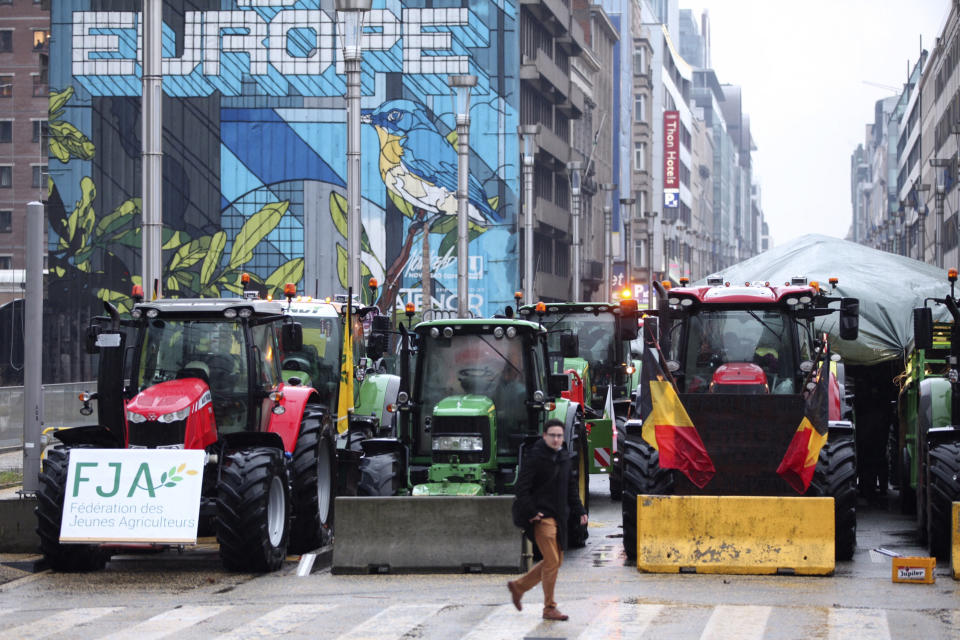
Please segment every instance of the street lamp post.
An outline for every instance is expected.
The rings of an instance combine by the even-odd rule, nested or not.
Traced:
[[[342,16],[343,28],[343,57],[347,82],[346,100],[347,112],[347,190],[348,212],[348,289],[357,292],[361,291],[361,168],[360,164],[361,146],[361,121],[360,116],[362,45],[363,20],[366,13],[372,7],[372,0],[336,0],[335,4],[337,13]]]
[[[626,288],[632,292],[632,252],[631,221],[632,208],[635,202],[635,198],[620,198],[621,210],[621,214],[623,219],[624,233],[624,275]]]
[[[580,205],[582,166],[581,161],[571,161],[566,165],[569,172],[571,195],[572,241],[572,257],[573,267],[571,293],[573,301],[581,301],[581,246],[580,223]]]
[[[471,89],[477,84],[477,77],[473,75],[455,75],[448,78],[448,82],[455,91],[456,105],[456,122],[458,162],[458,187],[457,191],[458,209],[458,318],[470,318],[468,281],[469,249],[468,207],[469,183],[469,146]]]
[[[659,214],[655,211],[644,212],[644,216],[647,224],[647,270],[648,292],[648,309],[654,309],[653,300],[653,250],[654,242],[655,220]]]
[[[142,103],[142,227],[141,241],[142,261],[142,285],[149,300],[162,297],[162,98],[161,40],[162,26],[162,0],[144,0]]]
[[[536,145],[536,138],[539,133],[540,124],[533,125],[519,125],[518,130],[522,147],[522,165],[524,184],[524,278],[523,286],[524,296],[527,304],[535,304],[534,279],[534,214],[533,210],[534,202],[534,194],[533,179]]]
[[[605,194],[604,198],[603,213],[604,258],[603,267],[603,295],[601,299],[605,301],[609,300],[611,291],[612,277],[612,193],[618,186],[613,183],[605,183],[600,186]]]

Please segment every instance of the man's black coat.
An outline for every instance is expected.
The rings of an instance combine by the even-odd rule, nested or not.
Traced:
[[[557,524],[557,540],[561,551],[567,548],[568,522],[572,514],[578,521],[586,512],[579,498],[576,480],[572,471],[572,460],[569,452],[563,448],[559,451],[552,450],[541,437],[524,455],[519,476],[515,488],[516,499],[526,522],[540,512],[546,517],[556,518]],[[527,537],[533,541],[533,523],[524,530]]]

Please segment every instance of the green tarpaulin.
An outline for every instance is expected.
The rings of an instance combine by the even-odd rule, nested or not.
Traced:
[[[856,343],[840,340],[837,334],[839,312],[817,320],[817,329],[831,333],[833,347],[852,365],[871,365],[894,359],[901,360],[913,341],[912,309],[923,305],[925,298],[945,296],[950,290],[946,268],[939,268],[913,259],[884,252],[851,242],[811,233],[720,271],[725,280],[734,283],[768,281],[772,284],[782,284],[794,276],[806,276],[808,280],[816,280],[829,292],[829,277],[839,278],[839,284],[831,295],[858,298],[860,302],[860,324],[859,337]],[[935,320],[949,321],[949,315],[943,305],[932,305]]]

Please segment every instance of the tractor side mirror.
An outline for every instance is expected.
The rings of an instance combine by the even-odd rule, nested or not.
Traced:
[[[99,351],[97,344],[98,337],[102,330],[101,326],[94,324],[92,324],[87,327],[85,343],[85,350],[87,354],[97,354]]]
[[[844,340],[856,340],[858,336],[859,318],[859,300],[856,298],[844,298],[841,301],[840,314],[839,337]]]
[[[636,299],[631,298],[620,301],[620,340],[629,341],[637,338],[638,334],[638,319],[639,315],[638,308],[638,303]]]
[[[563,373],[564,374],[550,374],[548,378],[548,392],[551,397],[559,397],[563,391],[569,390],[569,378],[567,374]]]
[[[382,333],[372,333],[367,339],[366,354],[371,360],[379,360],[389,348],[389,335]]]
[[[561,334],[560,338],[561,354],[563,358],[574,358],[579,356],[579,338],[576,334]]]
[[[287,353],[303,349],[303,339],[302,324],[295,322],[287,322],[281,325],[281,344],[283,351]]]
[[[931,349],[933,345],[933,330],[932,311],[929,307],[913,308],[914,340],[914,349]]]

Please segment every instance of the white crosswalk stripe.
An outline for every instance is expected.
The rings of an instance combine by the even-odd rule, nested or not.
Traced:
[[[664,608],[664,605],[641,604],[634,604],[619,602],[615,602],[605,606],[584,632],[579,636],[577,640],[608,640],[614,638],[640,638],[652,620],[658,616]]]
[[[512,604],[498,606],[487,616],[467,635],[463,636],[462,640],[512,640],[523,637],[542,623],[541,608],[537,606],[528,606],[525,611],[517,611]]]
[[[722,605],[715,607],[700,638],[704,640],[762,640],[771,611],[771,607],[759,606],[729,606]]]
[[[61,611],[44,617],[35,621],[10,628],[3,629],[1,635],[6,638],[17,638],[23,640],[29,640],[63,632],[119,610],[123,607],[103,607],[101,608],[77,608]]]
[[[241,627],[230,632],[216,636],[217,640],[250,640],[258,638],[272,638],[292,631],[316,615],[336,608],[336,605],[313,604],[300,604],[298,605],[288,605],[277,608],[252,621],[245,623]]]
[[[829,640],[848,640],[852,638],[859,640],[890,640],[890,635],[886,610],[869,609],[831,608],[828,616]]]
[[[406,634],[442,609],[444,604],[432,605],[397,605],[389,607],[341,636],[336,640],[397,640]]]
[[[233,608],[232,606],[185,606],[166,611],[138,624],[103,637],[101,640],[128,640],[132,637],[138,640],[156,640],[173,634]]]

